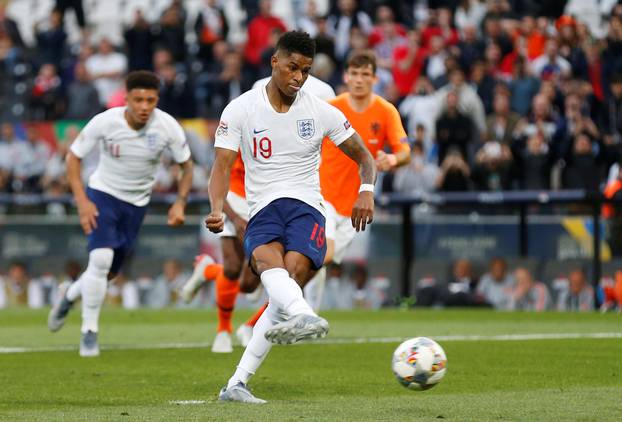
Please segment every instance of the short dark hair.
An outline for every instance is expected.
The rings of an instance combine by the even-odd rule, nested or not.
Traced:
[[[310,37],[308,33],[301,31],[290,31],[284,33],[279,39],[276,46],[277,51],[281,50],[287,52],[288,54],[297,53],[309,58],[314,58],[316,49],[315,41]]]
[[[17,267],[20,268],[26,272],[28,272],[28,268],[27,264],[23,261],[17,260],[10,262],[9,268]]]
[[[139,71],[134,71],[129,73],[126,78],[126,90],[128,93],[133,89],[153,89],[159,91],[160,80],[156,74],[152,72],[148,71],[141,70]]]
[[[368,50],[352,53],[348,58],[346,62],[345,68],[346,72],[350,67],[359,68],[371,65],[373,73],[375,74],[377,69],[377,65],[376,56],[372,51]]]

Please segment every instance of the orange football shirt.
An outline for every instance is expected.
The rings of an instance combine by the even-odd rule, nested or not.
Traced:
[[[406,134],[401,122],[400,116],[396,108],[386,100],[375,94],[367,110],[361,113],[357,112],[350,107],[348,92],[328,101],[332,105],[341,110],[362,139],[374,158],[376,158],[377,152],[383,149],[387,143],[393,152],[410,151]],[[358,196],[358,191],[361,183],[357,164],[352,160],[330,141],[325,138],[322,148],[322,156],[320,168],[320,181],[322,194],[325,200],[331,203],[339,214],[345,216],[351,216],[353,206]]]
[[[238,151],[238,155],[235,161],[231,170],[230,177],[230,183],[229,190],[242,197],[245,198],[245,186],[244,182],[245,174],[245,169],[243,161],[241,157],[241,153]]]

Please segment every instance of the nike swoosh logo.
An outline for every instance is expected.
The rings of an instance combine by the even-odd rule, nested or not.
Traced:
[[[259,131],[258,131],[254,129],[253,132],[255,134],[259,134],[268,130],[270,129],[267,128]]]

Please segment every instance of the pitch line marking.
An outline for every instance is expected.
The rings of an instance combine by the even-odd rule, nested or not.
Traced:
[[[434,340],[441,342],[456,341],[520,341],[543,340],[584,339],[613,339],[622,338],[622,332],[601,332],[599,333],[544,333],[522,334],[480,335],[449,335],[433,336]],[[196,342],[194,343],[173,343],[102,345],[100,349],[107,350],[150,350],[173,349],[199,349],[212,347],[210,342]],[[331,338],[300,344],[311,345],[363,344],[399,343],[408,339],[407,337],[375,337],[345,338]],[[0,354],[76,351],[78,346],[66,345],[31,347],[0,347]]]
[[[169,404],[174,405],[201,405],[207,403],[207,401],[203,400],[173,400],[169,401]]]

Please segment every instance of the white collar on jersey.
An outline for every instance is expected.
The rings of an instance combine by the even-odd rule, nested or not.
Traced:
[[[270,101],[269,98],[267,91],[267,83],[261,88],[262,96],[262,97],[271,110],[278,114],[286,114],[298,103],[302,89],[302,88],[297,92],[296,97],[293,103],[291,104],[289,109],[285,112],[278,112],[274,107]]]

